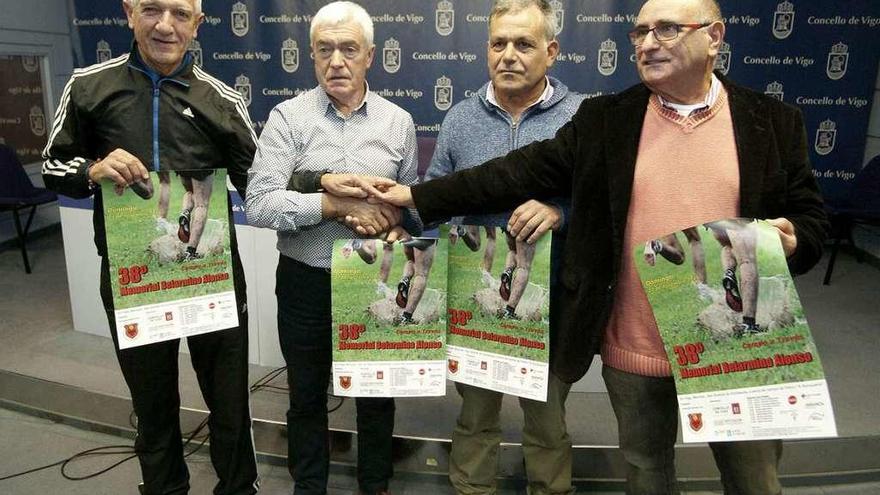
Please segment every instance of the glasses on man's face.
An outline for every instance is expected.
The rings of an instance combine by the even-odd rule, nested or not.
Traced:
[[[670,41],[677,38],[684,28],[688,28],[694,30],[709,26],[712,23],[687,23],[683,24],[675,23],[657,23],[654,27],[650,28],[642,26],[638,26],[629,32],[628,36],[633,46],[640,46],[644,41],[649,32],[653,32],[656,40],[661,41]]]

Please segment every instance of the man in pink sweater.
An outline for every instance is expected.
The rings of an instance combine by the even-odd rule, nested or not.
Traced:
[[[804,273],[818,261],[828,223],[807,156],[806,132],[799,109],[737,85],[712,70],[725,33],[723,18],[715,0],[649,0],[643,5],[631,36],[641,83],[617,94],[586,100],[569,123],[562,127],[553,139],[526,146],[480,166],[413,187],[395,186],[379,197],[396,205],[415,205],[424,221],[515,206],[525,199],[572,195],[572,208],[561,277],[563,293],[557,314],[561,327],[551,345],[553,372],[567,381],[576,381],[587,371],[593,355],[600,351],[605,365],[603,373],[618,423],[621,449],[628,464],[628,494],[678,493],[673,456],[678,424],[675,386],[654,317],[629,255],[638,244],[681,229],[723,218],[740,217],[768,219],[778,230],[792,274]],[[783,449],[779,440],[710,444],[726,492],[732,494],[781,494],[776,468]],[[519,221],[507,227],[521,239],[528,238],[530,228]]]

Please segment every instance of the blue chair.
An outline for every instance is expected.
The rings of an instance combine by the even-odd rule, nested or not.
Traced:
[[[880,155],[873,158],[854,178],[849,193],[846,198],[840,205],[826,206],[831,223],[833,245],[823,284],[829,285],[835,262],[841,242],[846,239],[854,248],[853,229],[858,225],[865,225],[880,226]],[[862,260],[860,251],[856,250],[857,261],[861,264]]]
[[[13,149],[0,143],[0,211],[12,211],[26,273],[31,274],[31,269],[27,253],[26,243],[28,234],[37,206],[58,200],[55,193],[43,188],[38,188],[33,185]],[[19,210],[30,209],[26,223],[22,226]]]

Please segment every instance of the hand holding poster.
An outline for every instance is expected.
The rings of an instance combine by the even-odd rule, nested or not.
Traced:
[[[675,378],[684,442],[730,441],[781,438],[804,438],[836,436],[836,427],[823,370],[783,253],[777,229],[765,222],[742,219],[730,219],[684,229],[685,245],[675,233],[648,241],[634,252],[635,263],[659,328]]]
[[[444,359],[445,355],[447,251],[445,239],[417,238],[408,241],[389,244],[373,239],[338,240],[334,243],[331,274],[332,286],[332,333],[334,394],[343,396],[366,397],[439,396],[445,395]]]
[[[454,381],[535,400],[546,401],[549,366],[549,306],[550,236],[546,235],[536,244],[528,244],[514,239],[496,227],[454,226],[450,232],[449,265],[449,323],[447,360],[448,378]]]
[[[102,186],[111,284],[119,345],[122,349],[230,328],[238,326],[238,313],[233,284],[228,221],[228,201],[225,170],[197,170],[199,171],[152,172],[149,180],[137,182],[127,189],[120,189],[107,180]]]

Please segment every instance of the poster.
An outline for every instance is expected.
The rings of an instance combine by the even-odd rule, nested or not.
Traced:
[[[389,244],[373,239],[336,240],[333,249],[331,275],[332,291],[332,315],[333,377],[334,393],[341,396],[368,397],[445,396],[447,241],[442,238],[416,238],[409,241]]]
[[[648,241],[633,252],[635,264],[658,325],[675,378],[684,442],[695,442],[832,437],[837,435],[832,407],[821,362],[788,269],[777,230],[766,222],[746,219],[729,219],[710,223]]]
[[[546,401],[549,366],[549,316],[550,234],[532,245],[510,239],[504,230],[494,227],[454,226],[450,232],[449,263],[449,327],[447,341],[447,376],[450,380],[535,400]]]
[[[105,226],[110,268],[110,276],[119,346],[122,349],[230,328],[238,326],[238,314],[233,282],[228,219],[228,202],[225,170],[199,170],[195,171],[151,172],[149,180],[136,183],[120,192],[109,180],[102,184]]]

